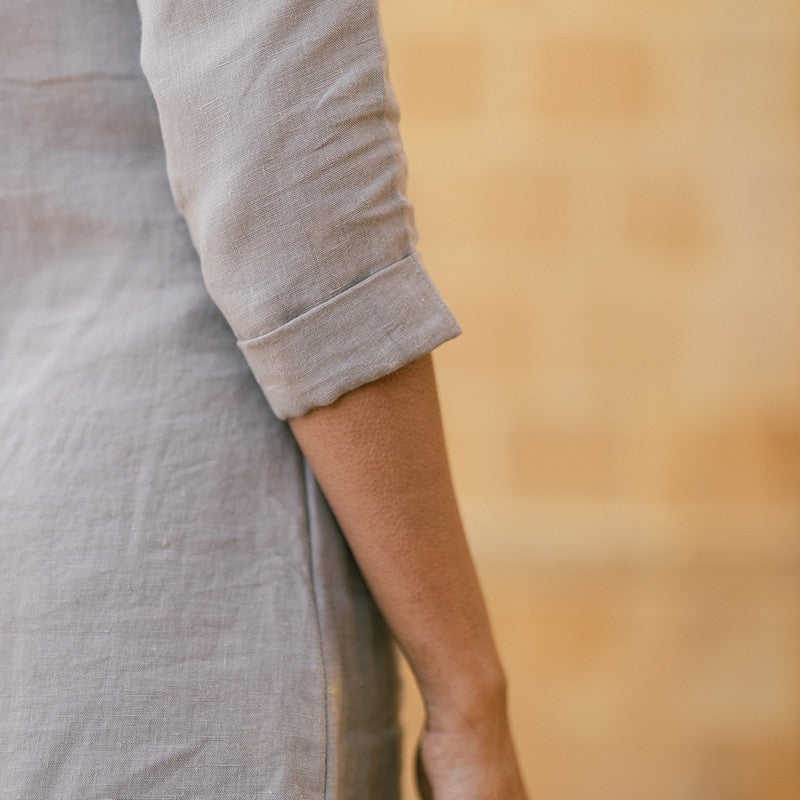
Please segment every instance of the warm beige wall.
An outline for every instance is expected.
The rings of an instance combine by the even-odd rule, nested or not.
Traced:
[[[421,256],[466,332],[435,352],[455,481],[516,691],[515,720],[524,741],[526,772],[538,798],[797,799],[800,795],[800,3],[795,0],[381,0],[393,84],[399,98]]]

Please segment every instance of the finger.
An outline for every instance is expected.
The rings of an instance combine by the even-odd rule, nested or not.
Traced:
[[[415,763],[416,769],[416,775],[417,785],[421,800],[434,800],[433,792],[424,767],[422,763],[421,754],[421,737],[417,746]]]

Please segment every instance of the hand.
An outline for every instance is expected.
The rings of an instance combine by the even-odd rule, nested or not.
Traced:
[[[494,718],[488,716],[476,725],[460,724],[453,726],[442,726],[428,719],[419,740],[416,756],[416,773],[418,789],[422,800],[528,800],[517,761],[506,715],[502,713]]]

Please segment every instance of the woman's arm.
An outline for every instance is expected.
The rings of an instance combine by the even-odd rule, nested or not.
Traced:
[[[385,377],[363,385],[333,402],[288,421],[332,508],[366,580],[417,679],[428,715],[422,739],[422,760],[437,799],[524,800],[525,796],[508,727],[505,676],[495,647],[482,595],[463,529],[449,471],[432,360],[430,352]]]

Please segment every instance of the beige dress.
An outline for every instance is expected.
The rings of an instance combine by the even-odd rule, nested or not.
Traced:
[[[5,800],[296,800],[397,797],[396,672],[389,634],[286,421],[424,354],[461,332],[420,262],[412,207],[404,196],[406,168],[377,6],[366,0],[0,0],[0,796]]]

